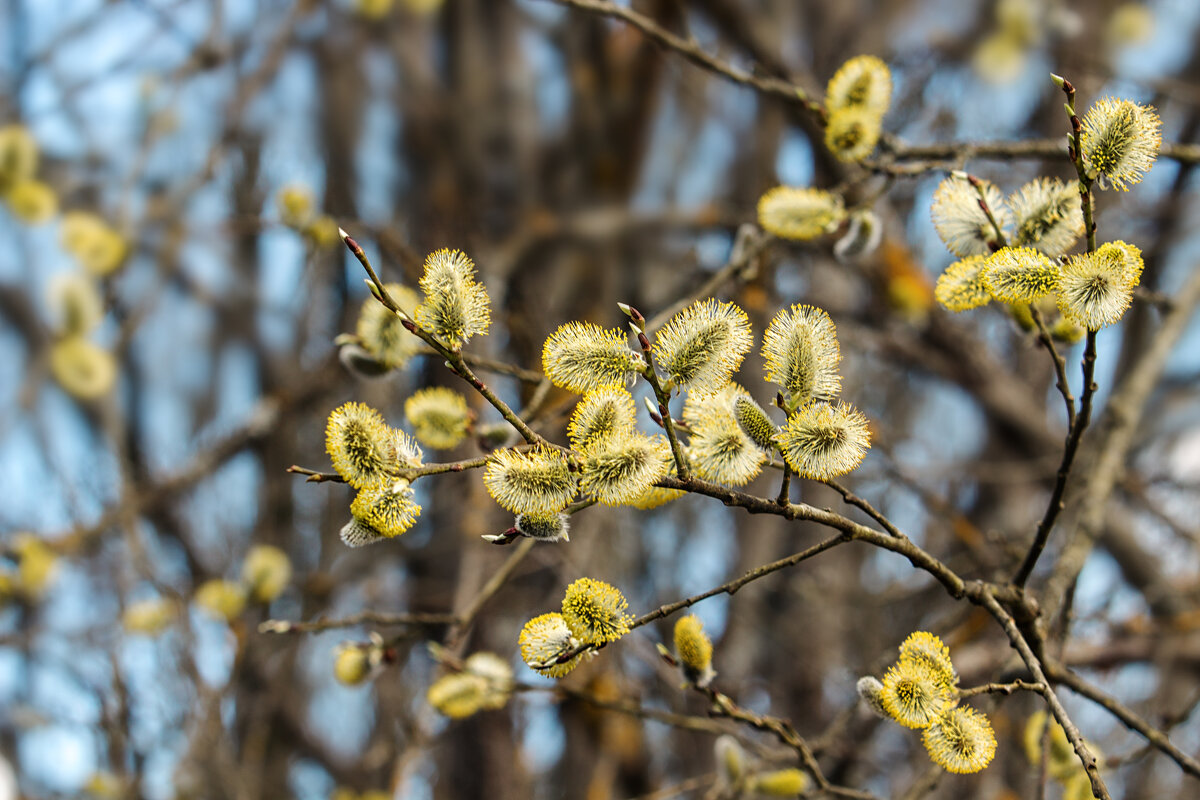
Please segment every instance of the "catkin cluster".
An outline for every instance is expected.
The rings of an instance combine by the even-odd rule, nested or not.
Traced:
[[[513,690],[513,672],[509,663],[496,654],[488,652],[476,652],[464,660],[461,670],[448,673],[437,680],[427,689],[426,700],[440,713],[451,718],[464,718],[484,710],[499,710],[507,704]]]
[[[61,388],[79,401],[96,401],[109,394],[118,378],[117,362],[111,351],[90,338],[101,325],[105,314],[100,283],[119,271],[125,264],[129,247],[125,237],[96,214],[75,209],[62,215],[59,226],[59,240],[63,250],[80,269],[55,276],[49,287],[49,306],[54,319],[54,335],[48,356],[49,370]],[[36,178],[42,156],[38,144],[29,130],[21,125],[0,125],[0,201],[17,220],[29,226],[37,226],[52,222],[59,214],[59,197],[50,185]]]
[[[589,578],[581,578],[569,585],[564,594],[561,613],[554,612],[540,615],[528,621],[519,635],[519,645],[522,657],[526,664],[541,674],[556,678],[564,676],[576,667],[583,656],[583,646],[602,646],[618,639],[629,632],[632,619],[626,612],[627,602],[619,590],[607,583]]]
[[[974,773],[986,768],[995,754],[996,740],[987,716],[973,709],[958,704],[958,676],[951,661],[948,649],[938,636],[918,630],[901,643],[899,659],[885,673],[882,681],[870,676],[859,679],[858,690],[863,699],[879,714],[892,719],[905,727],[923,731],[923,743],[932,760],[948,771],[956,773]]]
[[[938,279],[935,296],[945,308],[958,312],[980,307],[994,300],[1007,305],[1020,323],[1032,326],[1031,308],[1048,317],[1048,328],[1055,337],[1070,342],[1078,340],[1084,331],[1095,331],[1118,322],[1129,307],[1144,266],[1139,248],[1122,241],[1108,242],[1079,254],[1068,255],[1085,231],[1078,183],[1040,177],[1026,184],[1006,199],[994,184],[956,172],[941,183],[934,195],[932,218],[938,234],[958,259]],[[1107,97],[1093,105],[1082,121],[1080,156],[1086,180],[1123,189],[1139,180],[1153,166],[1161,141],[1159,120],[1153,108]]]
[[[982,196],[995,198],[987,203],[994,224],[983,214],[986,225],[980,224],[979,195],[968,180],[954,175],[943,182],[935,195],[934,219],[939,233],[952,251],[961,256],[938,279],[934,296],[947,309],[958,312],[986,305],[994,300],[1007,305],[1019,316],[1028,314],[1031,306],[1048,315],[1053,333],[1066,341],[1078,340],[1083,330],[1093,331],[1118,322],[1130,305],[1144,265],[1139,248],[1122,241],[1105,242],[1094,251],[1065,256],[1084,230],[1075,187],[1041,178],[1025,186],[1015,196],[1030,201],[1024,206],[1010,198],[1009,205],[1017,212],[1015,237],[1007,244],[1009,214],[993,185],[977,181]]]
[[[835,157],[844,162],[859,162],[868,157],[876,148],[882,129],[882,120],[890,105],[892,83],[890,71],[884,62],[874,56],[862,55],[850,59],[844,63],[830,80],[826,89],[825,106],[827,114],[825,133],[825,145]]]
[[[348,402],[329,415],[326,431],[326,448],[336,471],[344,481],[359,491],[351,505],[351,520],[342,528],[341,537],[347,546],[356,547],[397,536],[413,526],[422,509],[414,500],[410,481],[402,476],[405,470],[420,466],[423,454],[416,442],[405,432],[387,425],[377,411],[361,403]]]
[[[838,260],[852,260],[874,251],[881,241],[883,229],[880,220],[868,206],[847,210],[840,194],[812,187],[778,186],[764,193],[760,198],[757,209],[759,223],[765,231],[782,239],[808,241],[840,230],[845,231],[833,249]],[[881,135],[883,118],[889,108],[892,90],[892,78],[887,65],[875,56],[864,55],[852,58],[845,62],[827,84],[825,100],[825,146],[836,158],[844,162],[862,162],[874,151]]]

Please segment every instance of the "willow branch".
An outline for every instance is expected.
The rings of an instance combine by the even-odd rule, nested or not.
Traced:
[[[893,137],[885,141],[884,148],[893,159],[900,161],[940,161],[960,163],[969,160],[978,159],[1005,161],[1061,158],[1066,151],[1061,138],[1012,141],[972,142],[952,142],[921,144],[908,144]],[[1159,152],[1159,157],[1185,164],[1200,163],[1200,144],[1164,143]]]
[[[1148,743],[1166,755],[1188,774],[1200,779],[1200,761],[1188,755],[1175,746],[1165,734],[1152,726],[1130,709],[1088,682],[1064,666],[1048,663],[1046,667],[1046,674],[1056,683],[1066,686],[1076,693],[1101,706],[1124,724],[1128,728],[1136,732],[1146,739]]]
[[[849,537],[844,534],[839,534],[797,553],[751,570],[736,579],[703,592],[660,607],[638,618],[630,625],[631,630],[666,617],[706,599],[721,594],[727,594],[731,596],[747,584],[778,571],[798,564],[848,541]]]
[[[695,690],[706,696],[711,703],[711,713],[738,721],[756,729],[773,734],[783,744],[795,750],[804,766],[812,775],[819,789],[826,795],[864,800],[875,800],[875,796],[868,792],[864,792],[834,785],[826,778],[807,742],[798,733],[790,722],[784,719],[755,713],[738,705],[728,696],[711,688],[694,686]]]
[[[670,444],[677,474],[681,480],[686,480],[689,475],[688,464],[679,441],[675,423],[672,417],[669,406],[670,395],[664,388],[657,373],[650,343],[646,334],[647,322],[643,315],[635,308],[628,307],[628,314],[637,330],[637,339],[642,350],[646,366],[645,370],[642,374],[650,385],[655,395],[658,405],[661,423]]]
[[[492,598],[504,585],[518,566],[530,552],[537,540],[527,537],[521,542],[504,563],[489,579],[455,621],[455,630],[450,638],[452,644],[464,634],[475,618]]]
[[[311,633],[334,629],[353,627],[365,624],[384,626],[407,626],[422,627],[448,625],[458,621],[458,617],[452,614],[442,613],[393,613],[365,610],[345,617],[339,618],[320,617],[307,621],[294,621],[273,619],[262,622],[257,629],[261,633],[288,634]]]
[[[1083,433],[1090,421],[1093,399],[1097,387],[1094,381],[1094,371],[1096,356],[1096,331],[1088,331],[1082,365],[1084,389],[1081,399],[1079,413],[1073,426],[1069,429],[1062,459],[1056,477],[1050,500],[1035,533],[1034,539],[1022,563],[1014,575],[1012,582],[1016,587],[1023,587],[1032,573],[1039,558],[1047,545],[1054,523],[1064,507],[1064,497],[1072,467]]]
[[[1093,795],[1100,800],[1111,800],[1111,796],[1099,772],[1097,760],[1083,739],[1077,727],[1072,721],[1053,690],[1040,661],[1034,653],[1012,617],[986,589],[981,595],[982,604],[1002,626],[1012,646],[1018,653],[1036,682],[1044,687],[1042,694],[1051,712],[1062,728],[1089,777]]]
[[[468,383],[496,409],[523,437],[529,444],[548,444],[545,439],[531,429],[515,412],[475,375],[460,352],[446,346],[430,333],[419,326],[398,306],[377,274],[363,248],[343,230],[338,230],[345,245],[365,269],[373,286],[373,293],[382,304],[399,317],[406,330],[417,336],[445,359],[451,370]]]
[[[488,459],[487,455],[476,458],[450,462],[433,463],[410,468],[400,468],[395,470],[395,476],[412,482],[421,477],[440,474],[457,473],[486,466]],[[293,465],[287,468],[286,472],[306,476],[306,482],[346,482],[339,474],[322,472],[297,465]]]
[[[967,699],[982,694],[1001,694],[1007,696],[1017,691],[1029,691],[1044,695],[1046,690],[1045,684],[1039,683],[1032,683],[1020,680],[1007,683],[990,683],[957,691],[959,699]]]
[[[780,99],[791,104],[798,104],[813,115],[818,122],[824,125],[825,111],[820,102],[812,98],[801,88],[787,81],[772,77],[755,75],[738,69],[706,52],[693,40],[680,37],[663,28],[650,18],[631,9],[603,0],[553,0],[558,4],[620,20],[639,30],[649,38],[668,49],[675,51],[694,64],[737,84],[751,88],[762,94]]]
[[[820,482],[838,492],[846,503],[858,508],[863,511],[880,525],[888,533],[894,537],[901,538],[905,535],[880,512],[872,506],[869,502],[852,492],[846,487],[832,479],[831,478]]]
[[[1064,359],[1057,349],[1041,313],[1033,303],[1029,307],[1031,316],[1039,333],[1038,338],[1051,357],[1054,367],[1056,379],[1056,387],[1064,400],[1069,430],[1074,427],[1076,420],[1075,400],[1070,390]]]

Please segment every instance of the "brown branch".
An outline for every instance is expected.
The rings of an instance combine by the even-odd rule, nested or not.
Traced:
[[[293,621],[272,619],[262,622],[257,629],[261,633],[287,634],[310,633],[369,624],[384,626],[438,626],[452,624],[459,620],[454,614],[438,613],[394,613],[366,610],[342,618],[329,618],[321,617],[307,621]]]
[[[630,319],[630,325],[636,333],[646,366],[642,375],[653,390],[658,406],[659,416],[651,415],[653,420],[663,427],[671,448],[677,474],[680,479],[687,479],[689,472],[687,460],[683,453],[677,431],[677,424],[673,419],[669,407],[670,393],[661,382],[656,369],[651,345],[646,334],[648,320],[635,308],[625,304],[619,305]]]
[[[1133,711],[1065,667],[1057,664],[1047,663],[1045,669],[1047,675],[1052,681],[1066,686],[1078,694],[1103,707],[1130,729],[1141,735],[1154,747],[1166,755],[1188,774],[1200,779],[1200,761],[1188,755],[1175,746],[1165,734],[1152,726],[1140,717]]]
[[[535,685],[521,684],[516,687],[517,691],[548,691],[561,698],[579,701],[600,709],[617,712],[641,719],[653,721],[673,727],[718,735],[729,734],[730,728],[705,717],[681,714],[645,707],[628,700],[607,700],[585,691],[569,687],[560,683],[549,687]]]
[[[884,149],[892,158],[902,161],[918,161],[923,160],[959,163],[973,159],[997,160],[1001,161],[1061,158],[1066,152],[1061,138],[1013,141],[932,143],[920,145],[905,143],[893,137],[884,142]],[[1200,163],[1200,144],[1163,143],[1159,152],[1160,157],[1185,164]]]
[[[958,690],[958,699],[967,699],[982,694],[1001,694],[1007,696],[1017,691],[1030,691],[1045,695],[1046,685],[1039,683],[1031,683],[1019,680],[1008,683],[990,683],[974,687]]]
[[[1189,324],[1200,301],[1200,269],[1194,267],[1182,287],[1173,294],[1174,307],[1164,316],[1160,327],[1129,372],[1108,398],[1104,416],[1099,425],[1097,444],[1089,452],[1086,483],[1073,505],[1080,517],[1075,536],[1058,560],[1055,573],[1047,584],[1045,594],[1048,615],[1053,616],[1058,601],[1074,581],[1103,528],[1108,498],[1121,475],[1147,400],[1154,389],[1172,351]]]
[[[848,489],[833,479],[828,479],[820,482],[839,493],[845,502],[860,509],[883,527],[885,531],[894,537],[903,538],[904,534],[880,512],[864,499],[856,495]]]
[[[469,353],[465,353],[461,355],[467,364],[478,369],[515,378],[523,383],[538,385],[544,380],[544,376],[540,372],[523,368],[509,363],[488,357]],[[431,350],[428,355],[440,355]]]
[[[1035,536],[1030,548],[1012,580],[1014,586],[1023,587],[1032,573],[1039,558],[1047,545],[1050,533],[1058,516],[1064,508],[1064,498],[1069,478],[1082,436],[1090,421],[1093,399],[1097,387],[1094,381],[1094,371],[1096,356],[1096,331],[1088,331],[1082,365],[1084,388],[1080,403],[1080,409],[1074,425],[1069,429],[1061,463],[1056,475],[1056,479],[1049,503],[1035,532]]]
[[[1045,324],[1045,320],[1035,304],[1031,304],[1029,308],[1031,316],[1039,332],[1038,338],[1051,357],[1054,367],[1056,379],[1056,387],[1064,400],[1068,426],[1068,430],[1074,427],[1076,420],[1075,400],[1070,390],[1064,358],[1058,352],[1051,335]]]
[[[1055,521],[1063,509],[1065,492],[1072,465],[1083,433],[1090,421],[1093,397],[1097,388],[1094,382],[1094,371],[1096,356],[1096,332],[1090,329],[1087,333],[1082,365],[1083,386],[1079,412],[1070,425],[1062,459],[1050,501],[1035,533],[1033,542],[1012,580],[1014,586],[1023,587],[1032,573],[1040,556],[1044,550]],[[1080,118],[1075,113],[1076,90],[1069,81],[1055,77],[1066,96],[1066,108],[1071,126],[1071,144],[1067,152],[1076,170],[1088,252],[1096,252],[1096,232],[1092,191],[1093,179],[1089,174],[1082,155],[1082,127]],[[1055,358],[1056,370],[1062,375],[1059,359]],[[1044,333],[1044,325],[1038,326]],[[1065,386],[1065,378],[1060,378]]]
[[[1012,616],[1004,609],[986,588],[981,594],[981,603],[1002,626],[1012,646],[1018,653],[1037,683],[1043,686],[1042,694],[1051,712],[1063,729],[1076,754],[1088,775],[1094,796],[1100,800],[1111,800],[1111,796],[1100,774],[1096,757],[1084,741],[1077,727],[1072,721],[1053,690],[1039,659],[1033,652]]]
[[[630,626],[631,630],[673,614],[705,599],[721,594],[733,595],[745,585],[780,570],[798,564],[850,540],[846,534],[840,534],[823,541],[805,550],[751,570],[738,578],[699,594],[662,606],[638,618]]]
[[[711,703],[710,713],[739,721],[756,729],[773,734],[779,741],[796,751],[806,769],[811,773],[820,790],[826,795],[864,800],[874,800],[874,794],[837,786],[831,783],[825,776],[808,744],[788,721],[777,717],[757,714],[739,706],[728,696],[711,688],[693,687],[708,698]]]
[[[682,38],[661,27],[653,20],[635,11],[604,0],[552,0],[559,4],[620,20],[636,28],[658,44],[677,52],[689,61],[732,82],[754,89],[762,94],[801,106],[823,125],[825,120],[825,111],[821,103],[813,99],[801,88],[787,81],[772,77],[758,76],[742,71],[707,53],[693,40]]]
[[[476,458],[450,462],[433,463],[412,468],[403,468],[395,470],[395,477],[413,481],[421,477],[450,473],[457,473],[486,466],[488,459],[487,455]],[[292,465],[285,470],[289,473],[307,476],[305,482],[346,482],[339,474],[321,472],[297,465]]]

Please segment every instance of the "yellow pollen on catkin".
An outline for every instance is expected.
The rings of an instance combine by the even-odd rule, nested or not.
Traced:
[[[765,363],[766,380],[779,386],[784,390],[787,407],[793,410],[814,400],[832,400],[841,389],[841,378],[838,370],[841,356],[834,323],[824,310],[810,305],[794,305],[777,313],[764,335],[761,352]]]
[[[473,336],[486,334],[490,324],[490,299],[485,288],[476,282],[474,262],[459,250],[442,249],[430,254],[426,259],[420,284],[425,299],[416,312],[416,323],[453,350],[458,350]]]
[[[582,658],[582,654],[577,654],[564,661],[558,661],[559,657],[571,651],[579,644],[579,640],[574,637],[562,614],[555,612],[540,615],[528,621],[520,633],[519,644],[522,657],[526,664],[540,673],[550,677],[559,678],[564,676],[574,669]]]
[[[570,322],[559,327],[545,342],[542,355],[543,371],[554,385],[580,394],[608,385],[623,385],[632,374],[644,367],[642,358],[629,349],[626,335],[620,330],[605,330],[589,322]]]
[[[711,641],[704,631],[700,619],[694,615],[688,615],[678,620],[674,627],[673,635],[675,651],[686,678],[690,682],[702,687],[707,686],[714,676],[712,665],[712,646]]]
[[[760,226],[769,233],[784,239],[806,241],[834,231],[845,216],[842,197],[820,189],[779,186],[764,193],[758,202],[757,211]]]
[[[695,303],[676,314],[655,334],[654,357],[673,385],[682,388],[698,387],[705,389],[724,385],[738,368],[753,343],[748,315],[736,304],[709,299]]]
[[[404,406],[405,416],[419,442],[435,449],[452,449],[462,442],[470,432],[473,420],[471,412],[463,395],[447,387],[429,387],[417,391],[406,400]]]
[[[983,267],[984,281],[993,297],[1007,303],[1030,303],[1050,295],[1057,289],[1059,280],[1059,266],[1044,254],[1030,247],[1005,247],[997,251],[988,258]]]
[[[825,107],[831,114],[849,108],[863,109],[881,118],[889,108],[892,91],[892,80],[889,68],[880,58],[868,55],[860,55],[845,61],[827,84],[825,98]]]
[[[353,487],[359,489],[388,479],[388,468],[387,427],[379,413],[365,404],[348,402],[334,410],[329,416],[326,428],[326,448],[335,469],[342,478]]]
[[[911,659],[901,661],[889,668],[883,677],[879,698],[885,711],[896,721],[906,727],[920,729],[928,727],[948,707],[954,702],[953,690],[947,685],[940,674],[925,662]]]
[[[790,418],[776,439],[785,460],[800,477],[823,480],[846,474],[859,466],[870,447],[870,435],[866,417],[846,403],[831,404],[818,402],[809,404],[797,410]]]
[[[615,641],[630,630],[631,617],[625,613],[628,604],[620,591],[606,582],[585,578],[580,578],[567,587],[562,604],[562,616],[573,636],[585,644],[600,644]]]
[[[961,774],[979,772],[988,766],[994,756],[997,744],[990,723],[985,715],[968,707],[952,707],[943,711],[924,731],[923,742],[932,760],[947,771]]]
[[[510,449],[496,450],[490,457],[483,478],[487,491],[499,505],[516,514],[531,512],[554,513],[561,511],[576,494],[576,478],[565,455],[558,449],[538,447],[524,452]]]

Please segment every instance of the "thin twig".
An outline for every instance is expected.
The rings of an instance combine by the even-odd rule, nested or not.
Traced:
[[[1010,141],[972,142],[953,142],[922,144],[909,144],[892,137],[885,139],[883,148],[894,159],[902,161],[934,161],[960,163],[974,159],[1007,161],[1015,160],[1055,159],[1064,156],[1065,150],[1062,138]],[[1163,143],[1159,151],[1159,157],[1187,164],[1200,163],[1200,144]]]
[[[258,629],[260,633],[291,634],[320,632],[326,630],[359,626],[365,624],[384,626],[438,626],[452,624],[458,621],[457,615],[445,613],[394,613],[365,610],[342,618],[329,618],[321,617],[307,621],[293,621],[272,619],[262,622]]]
[[[677,435],[676,427],[669,408],[670,395],[664,388],[657,373],[649,340],[646,334],[647,322],[642,314],[636,308],[628,307],[628,313],[634,326],[638,327],[637,336],[646,364],[643,376],[651,386],[657,400],[661,422],[671,447],[678,477],[685,481],[689,476],[688,464]]]
[[[965,689],[958,689],[958,696],[961,700],[982,694],[997,694],[1010,695],[1016,691],[1027,691],[1044,694],[1046,686],[1040,683],[1031,683],[1019,680],[1008,683],[990,683]]]
[[[1093,794],[1100,800],[1111,800],[1111,796],[1099,772],[1097,760],[1054,692],[1039,659],[1033,652],[1012,616],[1004,609],[987,589],[981,593],[982,604],[1002,626],[1012,646],[1018,653],[1035,680],[1045,688],[1042,694],[1051,712],[1062,728],[1089,777]]]
[[[1064,400],[1067,417],[1068,430],[1075,426],[1076,418],[1075,400],[1071,392],[1066,374],[1065,360],[1058,351],[1041,313],[1033,303],[1029,307],[1031,316],[1039,332],[1039,341],[1046,349],[1052,358],[1056,377],[1056,387]]]
[[[784,461],[782,471],[782,478],[779,491],[776,499],[776,503],[781,506],[787,506],[790,502],[790,488],[792,475],[791,466]]]
[[[1082,365],[1084,389],[1075,423],[1068,432],[1066,444],[1050,500],[1035,533],[1035,537],[1025,558],[1012,579],[1012,583],[1018,587],[1023,587],[1032,573],[1040,556],[1047,545],[1050,533],[1058,516],[1064,508],[1064,497],[1071,470],[1083,433],[1090,421],[1093,399],[1097,387],[1093,379],[1096,356],[1096,331],[1088,331]]]
[[[805,550],[751,570],[740,577],[703,592],[660,607],[637,618],[630,623],[630,630],[636,629],[655,621],[669,616],[701,601],[720,594],[727,594],[731,596],[747,584],[780,570],[800,563],[850,540],[851,537],[843,533],[825,540]],[[605,645],[585,643],[559,654],[553,663],[566,663],[582,653],[599,649]]]
[[[630,700],[608,700],[582,690],[572,688],[559,683],[551,686],[517,685],[517,691],[548,691],[560,698],[579,701],[601,709],[612,711],[678,728],[720,735],[730,733],[730,728],[705,717],[681,714],[645,707]]]
[[[696,65],[738,84],[752,88],[761,93],[802,107],[812,114],[817,121],[824,125],[825,111],[821,103],[812,98],[801,88],[787,81],[767,76],[759,76],[740,70],[703,51],[694,40],[684,39],[659,26],[655,21],[631,9],[603,0],[553,0],[559,4],[620,20],[636,28],[656,42],[678,53]]]
[[[673,614],[705,599],[721,594],[733,595],[745,585],[775,572],[795,565],[812,558],[849,540],[848,535],[841,534],[829,538],[807,549],[749,571],[738,578],[706,591],[660,607],[638,618],[630,625],[631,629],[637,628]]]
[[[450,473],[457,473],[486,466],[488,459],[487,455],[474,458],[451,462],[432,463],[411,468],[401,468],[394,470],[396,477],[412,481],[426,476]],[[306,475],[306,482],[346,482],[339,474],[321,472],[297,465],[291,465],[286,471],[293,474]]]
[[[811,773],[821,792],[833,796],[869,800],[875,796],[870,793],[836,786],[826,778],[808,744],[788,721],[777,717],[761,715],[739,706],[728,696],[709,687],[692,686],[699,692],[705,695],[712,704],[710,713],[739,721],[756,729],[771,733],[781,742],[796,751],[806,769]]]
[[[518,566],[529,553],[536,543],[535,539],[525,537],[504,563],[489,579],[458,617],[454,625],[455,629],[448,638],[447,647],[453,649],[454,645],[466,632],[475,618],[492,598],[502,587]]]
[[[838,492],[846,503],[855,506],[864,512],[883,527],[886,532],[897,538],[903,537],[903,533],[880,512],[864,499],[858,496],[832,478],[821,481],[821,482]]]
[[[345,245],[365,269],[373,285],[373,293],[382,304],[399,317],[406,330],[422,339],[427,345],[442,356],[451,370],[468,383],[482,396],[531,444],[549,444],[546,440],[530,428],[514,411],[477,377],[465,360],[462,353],[446,346],[433,335],[416,324],[392,299],[385,285],[375,271],[363,248],[343,230],[338,230]]]
[[[1082,364],[1083,386],[1079,412],[1069,430],[1063,456],[1049,503],[1035,534],[1034,540],[1025,558],[1011,581],[1018,587],[1023,587],[1032,573],[1040,556],[1044,550],[1054,523],[1064,506],[1064,496],[1072,465],[1082,436],[1090,421],[1093,397],[1097,387],[1093,381],[1096,356],[1096,332],[1088,330]],[[1070,118],[1072,143],[1068,153],[1076,170],[1087,243],[1087,253],[1096,252],[1096,228],[1093,211],[1092,182],[1082,156],[1082,122],[1075,113],[1075,89],[1069,81],[1063,79],[1061,85],[1067,97],[1067,110]]]
[[[1047,674],[1052,681],[1066,686],[1076,693],[1103,707],[1130,729],[1138,733],[1157,749],[1166,755],[1188,774],[1200,779],[1200,761],[1188,755],[1175,746],[1165,734],[1152,726],[1130,709],[1091,684],[1067,668],[1057,664],[1049,663],[1045,666]]]

